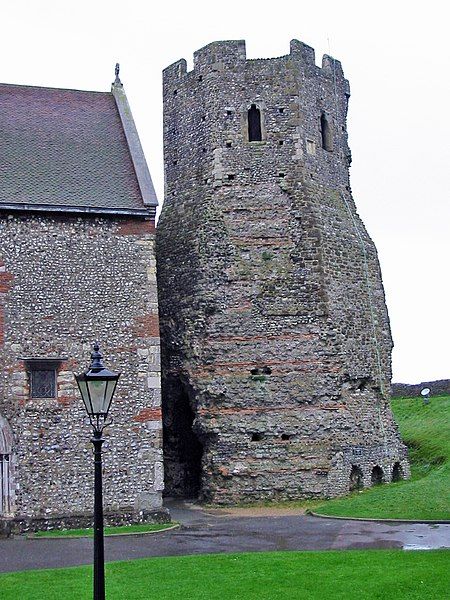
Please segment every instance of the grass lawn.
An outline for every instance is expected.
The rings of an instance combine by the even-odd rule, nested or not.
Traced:
[[[382,599],[409,600],[429,598],[435,600],[447,598],[450,584],[450,551],[405,552],[400,550],[369,550],[365,551],[291,552],[209,555],[156,558],[106,564],[106,595],[109,600],[278,600],[302,599],[313,600],[342,599],[349,600]],[[92,598],[92,572],[89,566],[62,569],[20,572],[0,575],[0,593],[2,600],[87,600]]]
[[[315,510],[321,514],[358,517],[445,520],[450,520],[450,396],[432,397],[429,405],[424,405],[422,398],[404,399],[393,399],[392,407],[404,441],[409,448],[412,476],[410,480],[378,486],[362,491],[356,492],[345,498],[331,500],[317,506]]]
[[[162,531],[169,528],[171,528],[177,523],[171,522],[172,523],[156,524],[142,524],[123,526],[106,526],[104,529],[104,536],[119,534],[154,532]],[[87,528],[85,529],[53,530],[45,531],[40,531],[32,534],[32,537],[93,537],[93,528]]]

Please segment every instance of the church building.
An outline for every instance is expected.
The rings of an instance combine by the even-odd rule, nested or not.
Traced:
[[[91,434],[74,376],[89,366],[92,343],[98,339],[107,366],[122,373],[112,405],[113,424],[106,430],[104,453],[104,499],[106,520],[113,523],[167,519],[161,500],[163,484],[159,335],[154,248],[156,195],[117,68],[116,79],[109,93],[0,84],[0,525],[13,531],[90,524],[92,512],[93,466]]]

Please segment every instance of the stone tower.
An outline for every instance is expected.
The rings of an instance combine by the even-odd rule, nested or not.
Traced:
[[[392,473],[408,476],[408,461],[389,407],[392,341],[376,249],[357,214],[349,184],[350,152],[347,141],[346,118],[350,87],[337,60],[325,55],[321,68],[316,66],[313,49],[294,39],[287,57],[247,61],[244,41],[215,42],[194,53],[194,69],[188,73],[183,59],[164,70],[164,142],[166,185],[164,206],[157,231],[158,284],[162,342],[164,445],[167,494],[193,496],[216,503],[340,495],[354,488],[391,480]]]

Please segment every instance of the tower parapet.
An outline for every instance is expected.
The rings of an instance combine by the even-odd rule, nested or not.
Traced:
[[[349,184],[350,153],[346,126],[349,86],[339,61],[325,55],[321,68],[315,65],[314,49],[294,39],[288,55],[270,59],[246,59],[244,41],[215,42],[194,53],[194,69],[187,72],[185,61],[178,61],[164,71],[164,142],[166,182],[165,201],[157,233],[158,276],[162,340],[166,483],[169,494],[199,495],[215,502],[339,495],[348,492],[355,477],[363,485],[370,485],[372,470],[380,466],[387,480],[397,462],[407,475],[406,451],[400,440],[389,407],[391,337],[376,249],[356,211]]]

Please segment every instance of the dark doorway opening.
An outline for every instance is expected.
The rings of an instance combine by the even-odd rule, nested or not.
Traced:
[[[371,477],[371,481],[372,485],[378,485],[383,483],[383,471],[381,467],[379,466],[375,466],[372,470]]]
[[[248,128],[249,142],[256,141],[262,141],[261,115],[260,110],[253,103],[248,111]]]
[[[396,482],[401,480],[404,479],[403,471],[399,462],[396,462],[393,467],[392,474],[392,482]]]
[[[363,488],[363,475],[362,471],[360,467],[356,465],[352,465],[350,476],[350,485],[349,487],[350,491],[361,489]]]
[[[163,440],[165,472],[165,495],[194,499],[198,498],[201,488],[201,471],[203,451],[203,447],[193,429],[195,416],[188,393],[183,385],[180,383],[170,386],[172,392],[169,396],[169,402],[163,408]]]

